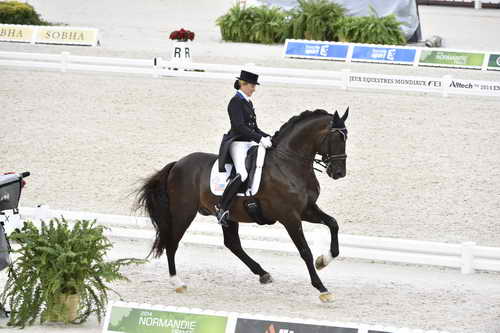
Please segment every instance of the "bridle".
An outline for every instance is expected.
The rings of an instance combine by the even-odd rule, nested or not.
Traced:
[[[332,162],[336,160],[346,160],[347,156],[346,154],[340,154],[318,153],[323,159],[318,159],[305,157],[295,152],[291,152],[287,150],[275,147],[272,149],[277,152],[281,155],[290,159],[301,161],[303,163],[309,165],[314,162],[324,168],[327,169]],[[341,128],[331,128],[329,132],[324,136],[320,144],[320,150],[323,145],[326,139],[332,134],[337,132],[341,133],[345,142],[347,139],[347,131],[345,127]],[[316,170],[320,172],[324,172],[322,170],[312,167]]]
[[[322,157],[321,163],[322,161],[327,167],[332,161],[339,160],[346,160],[347,156],[345,153],[341,154],[336,154],[322,153],[324,154],[319,153]],[[325,136],[322,140],[320,144],[320,147],[322,147],[325,141],[328,137],[330,135],[334,133],[339,132],[343,137],[344,143],[347,139],[347,131],[345,127],[341,128],[332,128]]]

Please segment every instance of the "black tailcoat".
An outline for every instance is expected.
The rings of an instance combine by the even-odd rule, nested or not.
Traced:
[[[231,163],[231,158],[229,152],[229,147],[233,141],[253,141],[258,143],[263,136],[270,136],[258,128],[255,112],[252,103],[247,101],[238,91],[235,96],[230,101],[228,107],[228,112],[231,124],[231,129],[223,137],[219,151],[219,172],[225,172],[225,163]]]

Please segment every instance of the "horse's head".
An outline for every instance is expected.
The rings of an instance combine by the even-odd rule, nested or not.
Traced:
[[[326,171],[329,176],[335,180],[346,176],[346,150],[347,130],[345,124],[348,115],[349,107],[341,118],[336,110],[331,122],[331,126],[328,127],[327,131],[320,144],[318,154],[322,155],[322,161],[326,164],[327,168]]]
[[[304,164],[312,165],[316,154],[322,155],[322,160],[325,165],[327,173],[331,178],[336,179],[346,176],[346,154],[345,154],[347,135],[347,130],[345,126],[345,122],[348,116],[349,107],[346,111],[341,118],[337,111],[333,115],[324,110],[318,109],[314,111],[310,111],[306,110],[299,115],[293,117],[280,128],[275,134],[273,138],[273,145],[278,155],[289,160],[294,160]]]

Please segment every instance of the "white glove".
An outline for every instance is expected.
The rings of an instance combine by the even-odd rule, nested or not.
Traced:
[[[267,148],[265,149],[272,147],[272,142],[270,137],[262,137],[259,143],[262,147]]]

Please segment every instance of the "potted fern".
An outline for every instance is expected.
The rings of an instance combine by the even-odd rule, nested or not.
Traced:
[[[145,261],[130,258],[105,262],[105,254],[113,246],[103,233],[104,227],[96,225],[96,221],[81,220],[70,226],[65,219],[51,219],[48,223],[42,222],[40,229],[31,222],[26,223],[21,231],[16,231],[10,235],[10,240],[18,243],[19,249],[12,252],[18,254],[9,269],[8,279],[1,297],[1,303],[9,305],[11,312],[8,325],[22,327],[33,324],[40,317],[40,323],[48,321],[82,323],[94,312],[100,322],[105,312],[108,297],[107,292],[113,290],[104,283],[116,280],[128,280],[119,271],[121,266]]]

